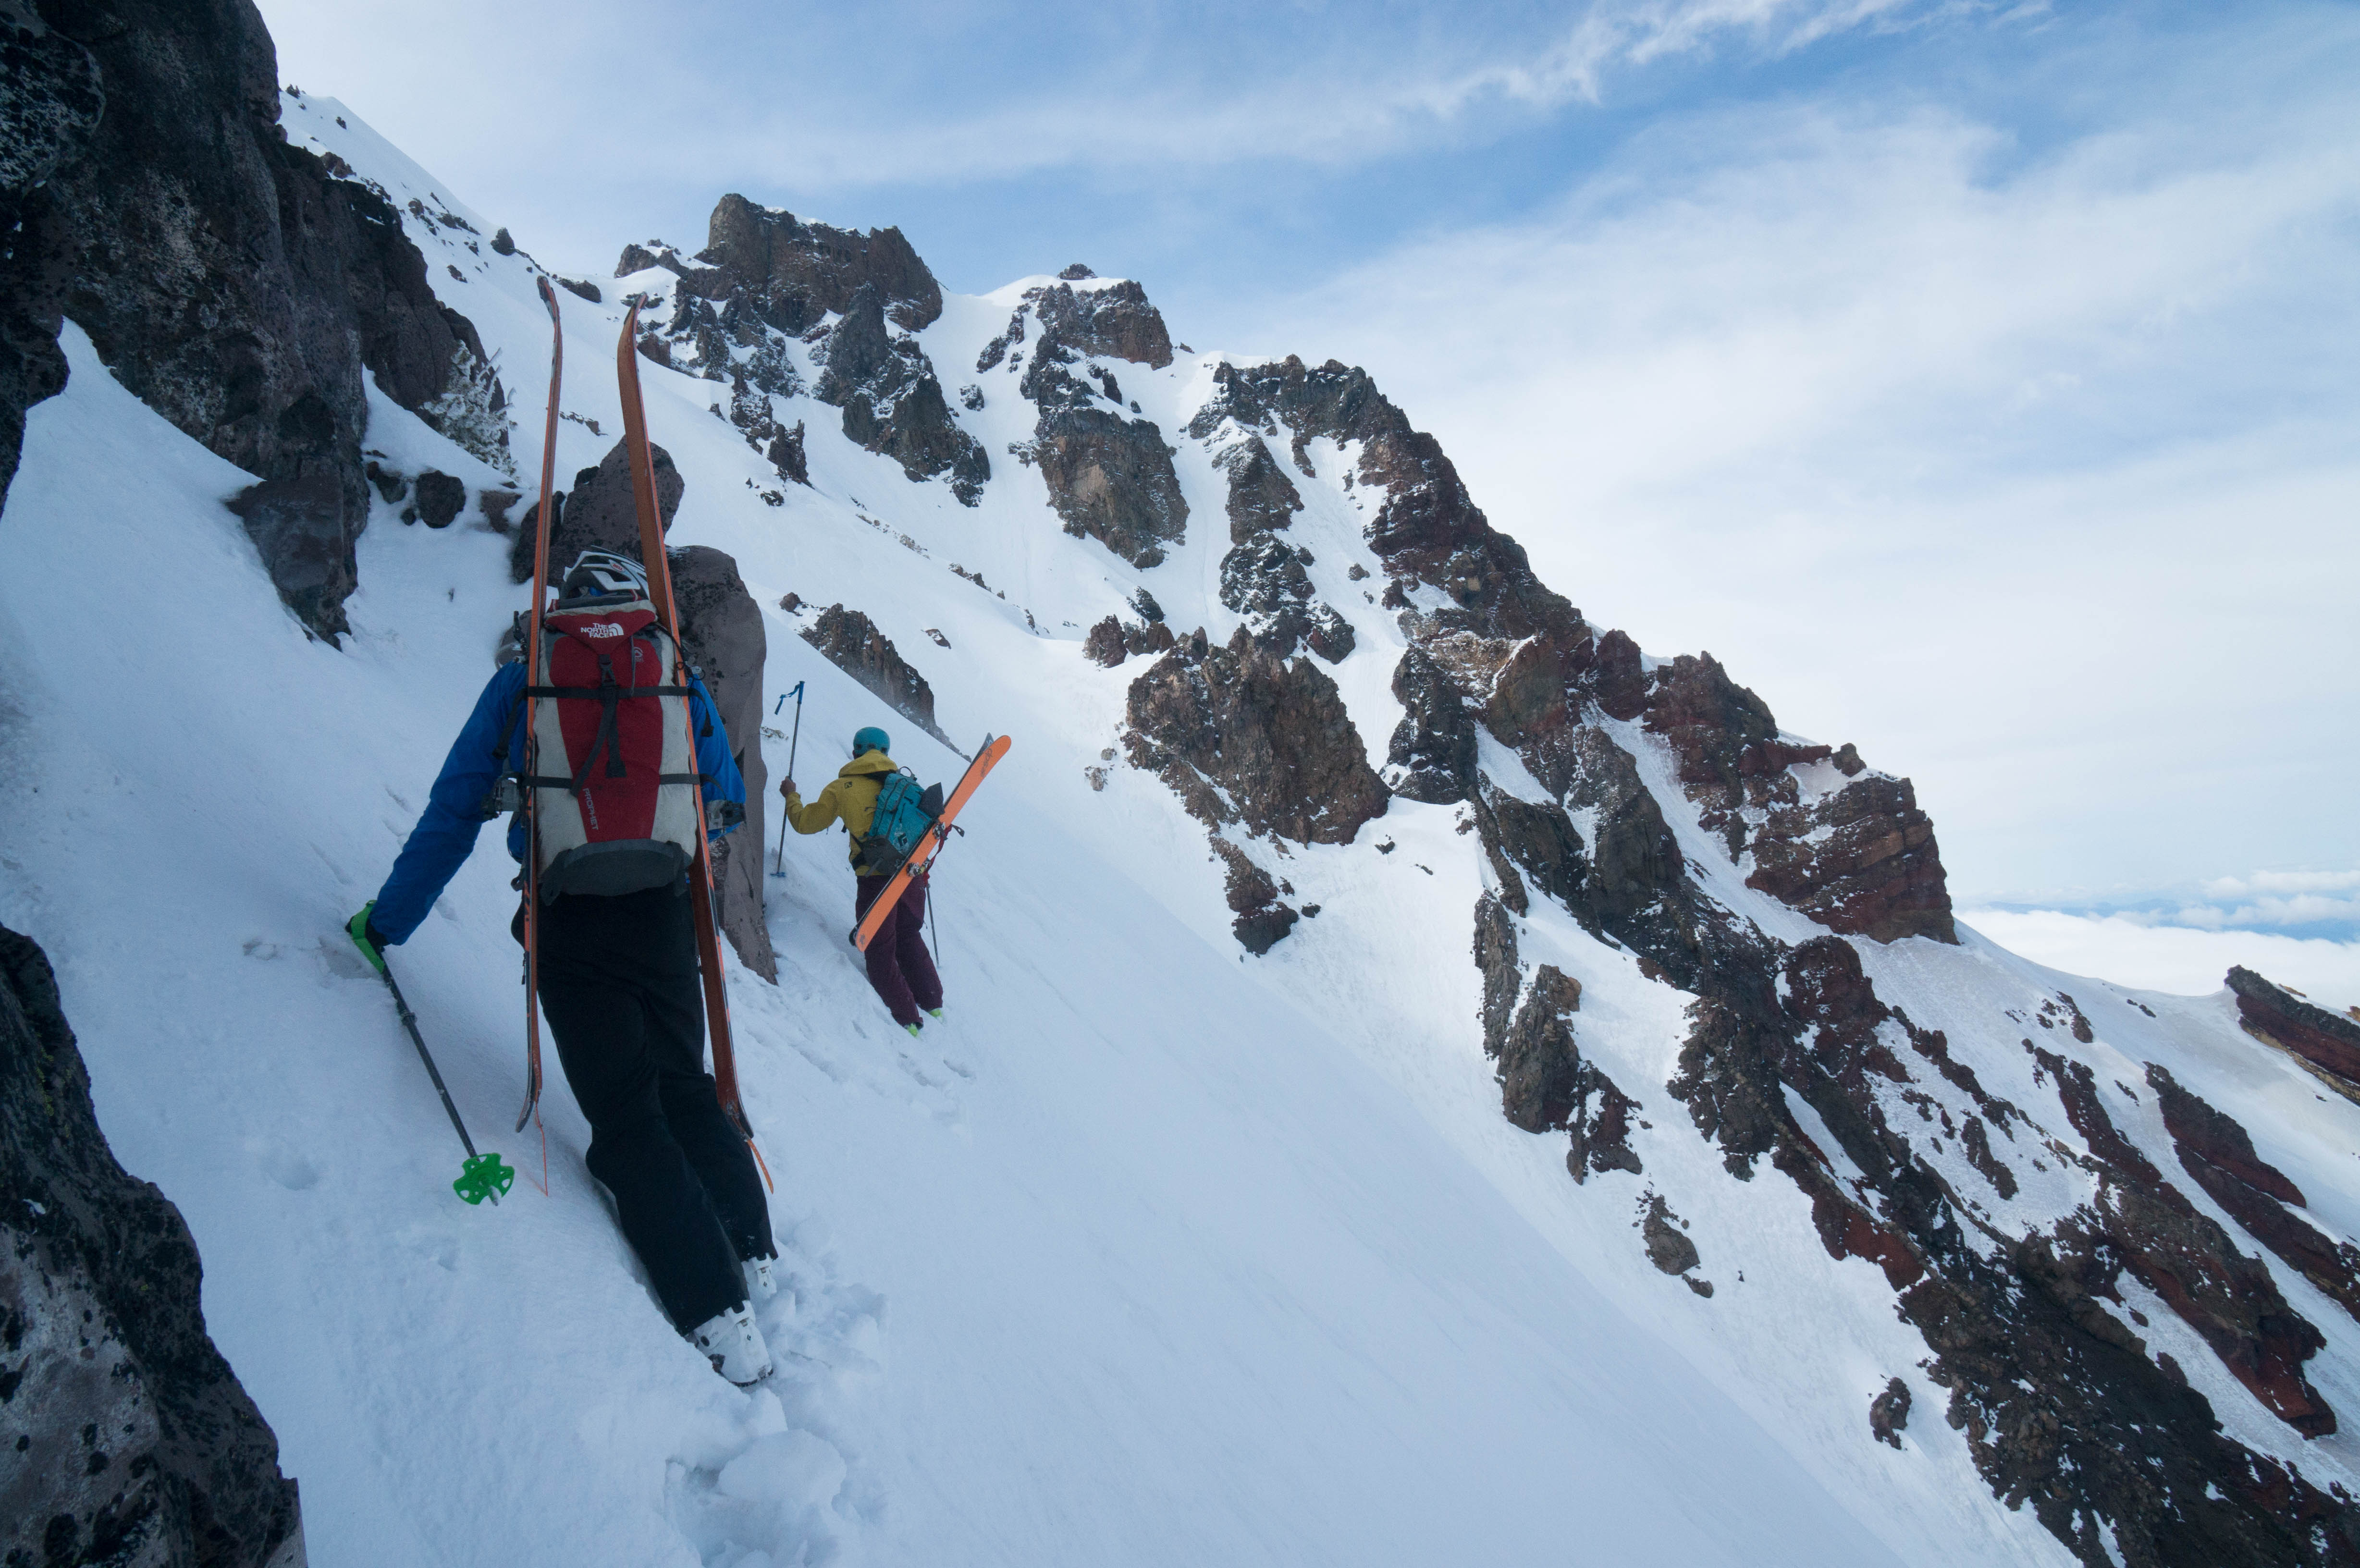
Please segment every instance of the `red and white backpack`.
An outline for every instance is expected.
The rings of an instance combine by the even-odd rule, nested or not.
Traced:
[[[530,777],[540,857],[540,891],[544,899],[568,894],[619,895],[675,883],[685,874],[697,850],[697,773],[686,679],[677,643],[659,626],[650,602],[629,598],[575,612],[552,613],[544,620],[540,662],[525,690],[537,758]]]

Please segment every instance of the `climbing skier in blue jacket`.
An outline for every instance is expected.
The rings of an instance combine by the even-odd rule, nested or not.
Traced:
[[[613,1195],[619,1222],[669,1315],[732,1382],[754,1383],[771,1369],[748,1300],[770,1295],[774,1248],[760,1179],[747,1144],[729,1123],[705,1062],[705,1007],[686,873],[694,850],[686,745],[659,645],[637,633],[651,617],[644,572],[636,561],[587,551],[566,574],[548,624],[588,634],[546,656],[553,685],[530,688],[524,662],[504,664],[488,682],[431,789],[428,803],[377,897],[349,922],[354,942],[381,969],[383,949],[410,938],[472,850],[502,780],[524,778],[528,724],[539,740],[539,767],[561,775],[523,780],[540,803],[543,905],[537,922],[539,996],[566,1079],[593,1130],[586,1165]],[[724,726],[702,680],[692,674],[684,692],[695,770],[716,833],[743,821],[744,785]],[[603,703],[585,659],[610,677],[612,658],[630,657],[621,695],[641,687],[636,702]],[[532,848],[532,829],[519,810],[508,827],[508,852],[521,865]]]

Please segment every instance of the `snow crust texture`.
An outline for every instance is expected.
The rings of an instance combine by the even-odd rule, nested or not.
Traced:
[[[1657,659],[1582,615],[1480,512],[1443,451],[1359,369],[1189,351],[1134,283],[1071,267],[978,298],[945,293],[898,231],[843,232],[727,197],[704,253],[632,246],[608,299],[569,294],[558,472],[595,469],[620,426],[606,358],[638,295],[650,420],[682,484],[671,539],[726,555],[764,625],[764,692],[805,684],[800,742],[774,702],[733,745],[814,779],[872,722],[924,779],[956,775],[955,742],[1017,736],[935,879],[949,1018],[912,1042],[878,1008],[844,940],[852,896],[838,840],[794,839],[759,886],[778,981],[731,968],[745,1094],[772,1168],[786,1290],[762,1313],[781,1374],[750,1396],[721,1385],[661,1323],[579,1160],[587,1129],[552,1092],[548,1188],[480,1214],[449,1200],[447,1130],[387,1007],[336,927],[376,885],[523,601],[492,503],[507,476],[391,396],[370,397],[366,440],[388,472],[459,475],[476,500],[447,528],[411,528],[372,489],[343,649],[305,638],[223,500],[256,479],[173,429],[67,323],[65,391],[35,406],[0,534],[9,789],[0,914],[55,953],[110,1138],[189,1213],[218,1338],[280,1435],[322,1562],[1412,1562],[2322,1563],[2360,1558],[2347,1415],[2360,1391],[2358,1109],[2318,1075],[2323,1027],[2254,985],[2200,999],[2136,993],[2032,966],[1955,921],[1932,829],[1905,780],[1793,734],[1707,654]],[[332,99],[287,99],[289,137],[387,196],[436,292],[517,377],[548,353],[530,248],[474,245],[485,224]],[[487,849],[393,961],[479,1130],[518,1094],[519,994],[507,867]],[[202,603],[235,638],[88,637],[123,601]]]

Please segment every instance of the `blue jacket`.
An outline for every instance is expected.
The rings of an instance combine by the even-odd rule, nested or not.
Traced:
[[[527,677],[521,660],[502,665],[487,684],[431,789],[429,803],[378,894],[370,921],[390,944],[402,943],[424,920],[445,886],[471,853],[485,820],[483,806],[500,775],[522,770],[526,725],[514,722]],[[727,735],[700,679],[692,676],[691,714],[696,740],[698,770],[708,778],[704,798],[745,803],[744,782],[730,750]],[[512,820],[508,835],[508,854],[521,865],[528,852],[528,831],[520,816]]]

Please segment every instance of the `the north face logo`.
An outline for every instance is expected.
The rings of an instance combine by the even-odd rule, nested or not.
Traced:
[[[585,637],[601,638],[625,636],[623,628],[616,623],[594,623],[578,628],[578,634]]]

